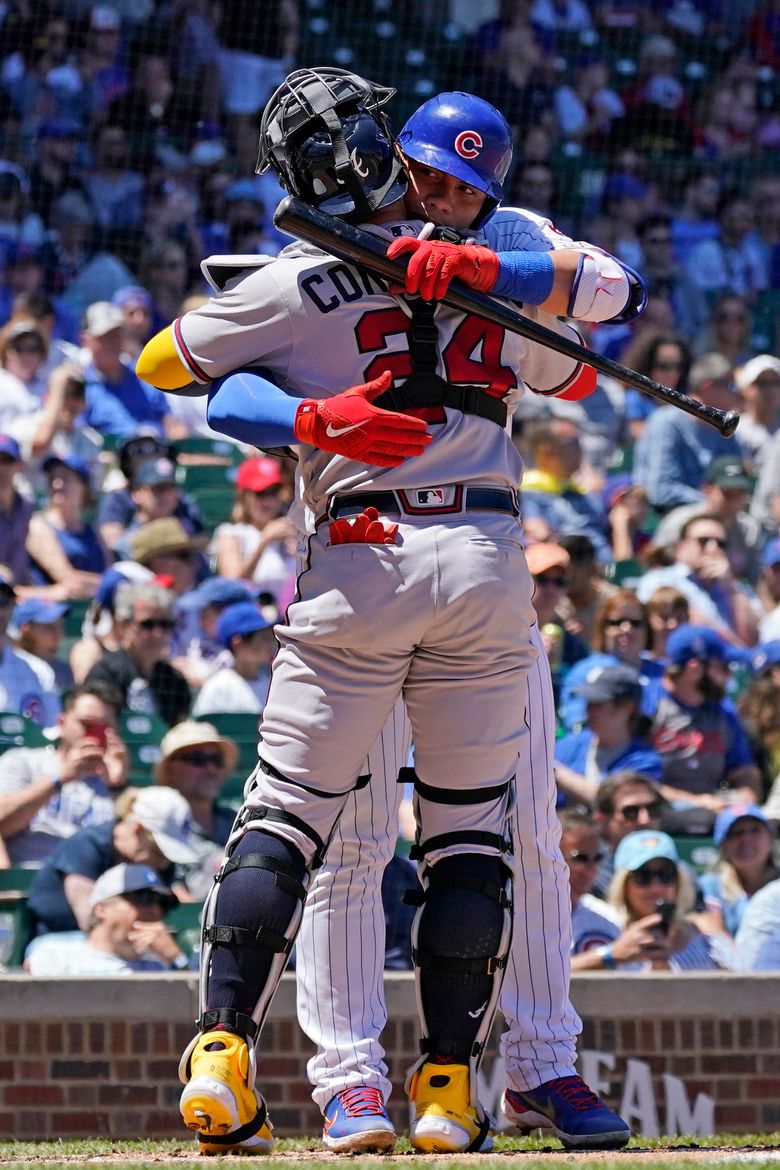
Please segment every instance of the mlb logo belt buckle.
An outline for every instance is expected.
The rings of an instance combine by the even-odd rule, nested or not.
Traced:
[[[463,507],[463,496],[464,490],[462,485],[447,485],[401,490],[397,490],[405,513],[413,515],[430,514],[442,514],[460,512]]]

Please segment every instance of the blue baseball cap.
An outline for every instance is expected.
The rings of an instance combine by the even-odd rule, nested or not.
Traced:
[[[231,639],[236,636],[246,637],[257,631],[269,628],[271,624],[263,615],[262,611],[256,604],[249,602],[240,602],[229,606],[222,612],[217,622],[216,631],[217,641],[226,648],[230,648]]]
[[[105,570],[100,579],[94,595],[94,603],[98,608],[113,611],[114,595],[119,584],[131,581],[149,580],[154,576],[150,570],[133,561],[123,561],[117,563]]]
[[[629,699],[639,702],[642,694],[642,686],[639,673],[631,666],[621,663],[606,665],[591,672],[585,682],[575,689],[575,693],[587,703],[595,704],[619,701]]]
[[[91,482],[91,470],[88,464],[80,458],[74,455],[62,456],[53,454],[46,457],[41,464],[41,470],[46,474],[58,465],[63,466],[76,474],[88,484]]]
[[[210,605],[219,605],[226,606],[241,603],[253,603],[255,599],[254,595],[248,585],[241,581],[217,576],[212,576],[203,581],[198,587],[184,594],[178,601],[178,605],[181,609],[189,611],[202,609]]]
[[[40,598],[29,598],[18,603],[14,611],[13,620],[14,627],[19,628],[29,622],[35,622],[43,624],[51,624],[57,621],[67,613],[69,608],[68,604],[51,602]]]
[[[718,659],[725,663],[744,660],[745,656],[744,652],[726,642],[712,627],[689,624],[682,624],[669,635],[666,645],[666,656],[670,664],[677,666],[685,665],[690,659]]]
[[[733,804],[721,811],[717,817],[713,829],[713,839],[716,845],[720,846],[726,838],[733,825],[739,820],[747,818],[756,820],[769,827],[768,819],[760,807],[754,803]]]
[[[615,871],[622,870],[634,872],[640,869],[649,861],[661,858],[679,864],[679,857],[674,841],[668,834],[655,830],[642,830],[631,833],[624,837],[615,850],[614,863]]]
[[[761,560],[762,566],[766,567],[770,567],[780,563],[780,538],[775,538],[766,545],[762,553]]]
[[[0,434],[0,454],[6,454],[17,460],[21,460],[21,454],[19,446],[15,439],[8,435]]]
[[[126,285],[119,288],[111,297],[111,302],[118,307],[123,308],[128,305],[134,304],[142,306],[148,313],[153,311],[153,296],[145,287],[138,285]]]

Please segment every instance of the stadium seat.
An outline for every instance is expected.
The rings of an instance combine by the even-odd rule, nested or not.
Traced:
[[[166,924],[175,936],[178,944],[187,956],[198,953],[200,944],[201,922],[203,907],[203,902],[180,902],[168,911],[165,917]]]
[[[212,457],[221,464],[231,466],[236,466],[246,458],[245,454],[238,445],[226,439],[214,438],[206,436],[189,436],[182,439],[178,439],[175,444],[179,465],[187,468],[191,466],[198,466],[197,456]]]
[[[606,580],[619,587],[626,588],[634,588],[637,582],[642,576],[646,570],[642,562],[634,558],[629,558],[610,562],[605,566],[604,575]]]
[[[680,859],[690,865],[698,875],[704,872],[717,860],[719,854],[718,848],[711,837],[695,836],[675,836],[674,840]]]
[[[198,488],[190,493],[196,502],[202,520],[207,529],[213,529],[218,525],[230,519],[236,496],[235,490],[232,485],[225,487]]]
[[[197,497],[201,490],[223,489],[228,486],[235,493],[234,481],[235,477],[233,467],[225,463],[186,463],[177,465],[176,474],[176,483],[187,492]]]
[[[27,893],[37,872],[35,868],[12,867],[6,870],[0,870],[0,966],[13,967],[21,966],[31,929],[30,915],[27,905]]]
[[[153,767],[160,756],[160,741],[169,729],[164,720],[159,716],[125,710],[120,713],[119,726],[121,736],[127,746],[130,758],[128,784],[136,788],[154,784]]]
[[[49,746],[50,742],[46,737],[38,723],[17,712],[0,712],[0,754],[12,748],[21,747],[38,747]]]

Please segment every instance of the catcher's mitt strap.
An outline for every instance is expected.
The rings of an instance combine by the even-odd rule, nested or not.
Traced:
[[[298,880],[290,866],[280,858],[270,857],[260,853],[249,853],[229,858],[214,877],[215,882],[221,882],[230,873],[242,868],[259,868],[274,873],[275,882],[276,886],[302,902],[306,900],[306,890],[302,883]]]
[[[203,1032],[212,1031],[220,1025],[224,1025],[231,1031],[247,1039],[254,1039],[258,1030],[257,1022],[250,1016],[233,1008],[223,1007],[221,1008],[209,1009],[203,1012],[197,1022],[198,1029]]]
[[[501,854],[511,852],[511,841],[507,840],[498,834],[469,830],[462,830],[441,834],[431,838],[424,842],[412,845],[409,855],[412,860],[423,860],[427,854],[449,848],[454,845],[475,845],[497,849]]]

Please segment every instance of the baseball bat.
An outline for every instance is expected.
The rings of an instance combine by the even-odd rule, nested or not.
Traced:
[[[715,428],[725,437],[733,435],[741,418],[736,410],[724,411],[701,402],[683,392],[654,381],[648,377],[526,318],[506,305],[485,294],[472,289],[455,279],[441,300],[448,306],[483,318],[579,361],[638,390],[662,403],[673,405]],[[386,280],[403,285],[407,258],[399,261],[387,259],[385,242],[365,230],[337,219],[289,195],[281,201],[274,215],[274,223],[281,231],[316,245],[337,258],[362,267]]]

